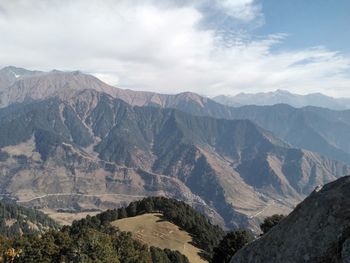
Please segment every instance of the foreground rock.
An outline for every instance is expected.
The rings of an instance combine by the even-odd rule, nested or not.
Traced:
[[[283,221],[264,236],[258,240],[250,244],[241,250],[232,258],[231,263],[244,262],[266,262],[270,263],[277,262],[291,263],[298,262],[350,262],[350,176],[346,176],[332,183],[328,184],[321,189],[317,189],[303,202]]]

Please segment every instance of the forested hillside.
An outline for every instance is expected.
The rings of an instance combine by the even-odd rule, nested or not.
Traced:
[[[160,263],[185,263],[189,262],[187,258],[179,252],[155,247],[150,247],[134,239],[130,233],[121,231],[111,225],[112,221],[124,218],[152,212],[159,212],[163,213],[163,219],[173,223],[190,234],[193,238],[194,245],[206,252],[201,255],[206,261],[211,259],[214,248],[219,244],[225,233],[220,227],[212,225],[205,217],[183,202],[162,197],[150,197],[139,201],[131,202],[129,206],[104,212],[95,216],[89,216],[84,219],[75,222],[70,226],[64,226],[58,231],[55,224],[42,235],[24,232],[23,235],[17,235],[12,238],[1,237],[0,254],[6,262],[91,262]],[[17,211],[36,211],[12,205],[11,207],[17,207]],[[28,218],[34,217],[28,212]]]
[[[55,229],[59,226],[50,218],[43,213],[39,211],[33,209],[22,207],[10,202],[0,201],[0,235],[7,237],[17,237],[22,234],[28,234],[41,233],[46,230],[51,229]]]
[[[80,223],[88,223],[95,222],[95,224],[103,224],[111,222],[115,220],[147,213],[160,212],[163,214],[163,218],[175,224],[192,235],[194,244],[196,246],[203,250],[203,257],[207,259],[211,258],[213,250],[224,236],[225,232],[218,226],[211,224],[206,217],[199,213],[190,206],[182,202],[172,199],[161,197],[151,197],[138,201],[132,202],[127,207],[113,210],[109,210],[100,214],[95,217],[80,221]]]

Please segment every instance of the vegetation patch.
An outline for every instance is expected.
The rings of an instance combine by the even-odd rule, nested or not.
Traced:
[[[169,222],[159,213],[151,213],[118,220],[112,222],[112,225],[117,227],[123,231],[131,232],[135,238],[143,243],[163,249],[168,249],[178,251],[186,256],[191,263],[199,263],[206,262],[199,255],[201,250],[192,244],[192,237],[187,233],[174,224]]]

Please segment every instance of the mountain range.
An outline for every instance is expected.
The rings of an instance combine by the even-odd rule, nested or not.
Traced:
[[[258,105],[262,106],[267,105],[284,104],[288,104],[296,108],[300,108],[304,107],[311,106],[326,108],[337,110],[344,110],[350,108],[350,98],[335,98],[325,95],[321,93],[313,93],[305,95],[302,95],[291,93],[285,90],[277,90],[273,92],[247,93],[240,93],[234,96],[222,95],[216,96],[212,99],[217,102],[225,105],[239,107],[237,106],[254,105]]]
[[[108,85],[92,76],[77,72],[54,71],[48,72],[29,71],[11,67],[0,70],[0,75],[7,75],[7,81],[1,82],[0,141],[1,194],[15,198],[19,203],[36,207],[79,211],[92,209],[101,210],[124,204],[144,196],[163,195],[183,200],[205,213],[215,222],[227,227],[249,227],[256,230],[260,218],[276,212],[287,213],[318,185],[331,181],[349,172],[347,153],[337,148],[346,148],[345,139],[341,135],[346,134],[348,122],[347,111],[340,112],[316,108],[296,109],[286,105],[234,108],[222,105],[193,93],[184,93],[176,95],[168,95],[119,89]],[[339,154],[341,161],[335,161],[318,153],[298,148],[323,148],[317,151],[331,157]],[[317,134],[322,134],[326,146],[319,144]],[[333,134],[330,129],[337,129],[342,125],[343,129]],[[333,120],[334,115],[343,115],[343,119]],[[314,122],[307,121],[312,117]]]
[[[93,76],[84,74],[78,71],[72,72],[64,72],[56,71],[46,72],[31,71],[9,67],[1,70],[0,75],[12,75],[12,81],[10,85],[0,84],[2,107],[13,103],[47,98],[57,96],[64,98],[71,96],[77,90],[91,89],[107,93],[113,97],[118,98],[133,106],[149,106],[167,108],[173,108],[194,115],[228,119],[248,119],[274,134],[294,147],[301,148],[318,152],[327,157],[350,164],[350,111],[346,110],[340,111],[314,107],[295,108],[289,105],[283,104],[268,106],[244,106],[235,108],[220,104],[208,98],[189,92],[173,95],[161,94],[120,89],[107,85]],[[8,73],[9,69],[16,73]],[[18,74],[26,72],[24,76]]]

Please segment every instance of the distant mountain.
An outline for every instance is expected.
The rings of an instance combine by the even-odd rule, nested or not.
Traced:
[[[107,209],[148,195],[165,195],[185,201],[207,214],[213,220],[229,227],[238,226],[256,227],[259,219],[274,212],[287,212],[313,190],[316,185],[331,181],[349,172],[349,167],[340,162],[331,160],[316,153],[293,148],[248,120],[229,120],[189,115],[173,109],[164,109],[156,107],[133,107],[123,101],[93,90],[79,91],[64,99],[58,97],[39,101],[16,104],[0,110],[0,139],[1,157],[0,168],[3,175],[0,179],[0,193],[13,196],[22,204],[56,209],[67,208],[76,211],[87,209]]]
[[[332,159],[339,160],[350,164],[350,110],[345,110],[341,111],[315,107],[295,108],[286,104],[278,104],[270,106],[253,106],[255,105],[236,107],[232,107],[218,103],[208,98],[202,97],[197,94],[191,93],[183,93],[175,95],[163,95],[152,93],[146,93],[150,97],[144,97],[142,92],[126,91],[139,99],[134,100],[127,96],[120,90],[116,97],[120,98],[132,105],[143,106],[153,106],[167,108],[174,108],[188,113],[194,115],[228,119],[247,119],[252,121],[261,127],[272,132],[278,137],[295,147],[302,148],[319,153]],[[161,97],[163,100],[156,100]]]
[[[9,238],[17,237],[23,234],[27,234],[42,233],[50,229],[57,229],[58,225],[51,219],[43,213],[39,211],[32,209],[19,206],[12,202],[1,200],[0,203],[0,236],[11,237]]]
[[[350,164],[350,111],[335,111],[313,107],[308,107],[297,109],[290,106],[281,104],[270,106],[247,106],[236,108],[223,105],[209,99],[190,92],[173,95],[169,95],[120,89],[108,85],[94,77],[80,72],[66,72],[52,71],[47,73],[37,74],[19,79],[3,92],[0,105],[6,106],[12,103],[42,99],[58,96],[64,99],[74,96],[75,92],[87,89],[92,89],[107,93],[116,98],[120,98],[129,104],[135,106],[151,106],[165,108],[174,108],[193,115],[208,116],[227,119],[249,119],[268,130],[295,147],[318,152],[327,157],[345,162]]]
[[[92,89],[114,95],[117,89],[106,84],[91,75],[84,74],[78,71],[66,72],[55,70],[48,72],[34,72],[11,67],[7,67],[0,71],[0,79],[9,75],[11,80],[7,86],[3,86],[0,96],[0,106],[4,107],[14,103],[18,103],[28,101],[45,99],[50,97],[59,96],[63,98],[70,96],[77,91],[85,89]],[[21,72],[25,72],[22,75]]]
[[[350,99],[344,98],[335,98],[324,95],[320,93],[315,93],[304,95],[294,94],[284,90],[278,90],[274,92],[258,93],[253,94],[245,93],[241,93],[234,96],[230,96],[220,95],[213,98],[216,102],[226,105],[237,107],[247,105],[258,105],[262,106],[267,105],[283,104],[287,104],[297,108],[300,108],[308,106],[312,106],[332,109],[337,110],[341,110],[350,109]]]
[[[74,95],[75,91],[87,89],[92,89],[107,93],[114,97],[119,98],[134,106],[153,106],[165,108],[174,108],[194,115],[209,116],[217,118],[234,119],[250,119],[262,127],[270,131],[293,146],[319,152],[323,155],[333,159],[337,159],[350,164],[349,125],[350,111],[333,111],[319,108],[309,107],[297,109],[285,105],[263,106],[247,106],[236,108],[225,106],[214,101],[189,92],[175,95],[169,95],[120,89],[108,85],[94,77],[80,72],[65,72],[54,71],[26,78],[19,79],[11,86],[7,88],[2,97],[3,106],[16,102],[29,101],[35,99],[43,99],[56,96],[64,98]]]
[[[32,71],[22,68],[18,68],[13,66],[9,66],[2,69],[0,69],[0,92],[4,90],[8,87],[10,86],[16,81],[21,78],[30,76],[39,75],[43,73],[44,72],[36,71]]]
[[[92,89],[97,91],[106,93],[116,98],[121,99],[131,105],[136,106],[153,106],[165,108],[175,108],[198,115],[212,115],[223,114],[223,110],[221,105],[207,98],[202,97],[195,93],[187,92],[174,95],[161,94],[150,92],[127,90],[129,89],[120,89],[109,85],[92,76],[79,71],[67,72],[54,70],[49,72],[37,72],[11,67],[6,67],[0,71],[0,78],[6,79],[9,74],[11,81],[0,84],[0,90],[4,90],[0,96],[0,107],[4,107],[14,103],[18,103],[28,101],[44,99],[57,96],[64,98],[68,98],[77,91],[88,89]],[[26,71],[26,74],[18,75],[22,71]]]
[[[314,191],[307,199],[297,206],[295,210],[286,218],[262,237],[248,245],[239,251],[232,258],[231,263],[248,263],[252,262],[259,263],[276,263],[283,262],[287,263],[302,262],[313,262],[317,263],[326,262],[330,263],[343,262],[349,262],[350,256],[350,217],[349,213],[350,199],[350,177],[348,176],[340,179]]]

